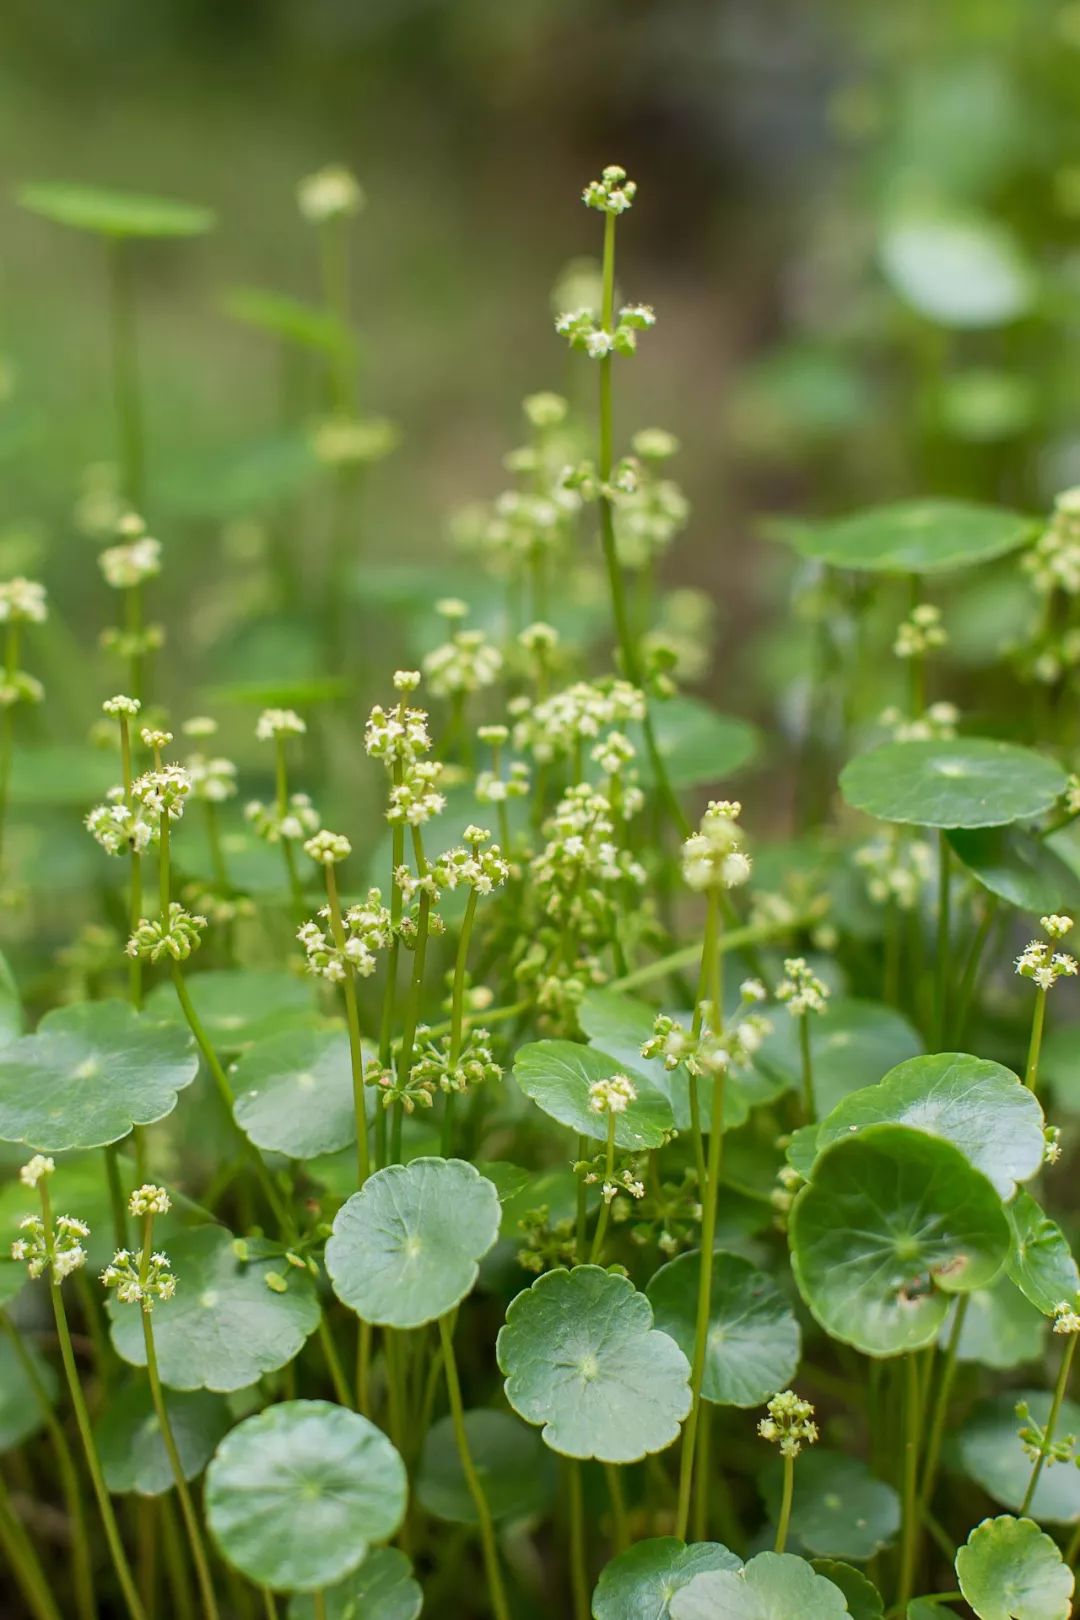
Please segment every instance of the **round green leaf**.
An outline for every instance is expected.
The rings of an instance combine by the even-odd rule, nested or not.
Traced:
[[[716,782],[733,774],[751,762],[760,749],[761,735],[753,725],[741,719],[720,714],[698,698],[682,695],[653,705],[652,716],[657,749],[664,763],[670,786],[679,790]],[[638,748],[643,778],[652,780],[648,751],[639,727],[631,727]]]
[[[0,1339],[0,1452],[16,1448],[43,1428],[46,1414],[42,1409],[41,1399],[28,1372],[6,1332]],[[55,1371],[33,1344],[27,1343],[26,1349],[49,1406],[55,1405],[58,1383]]]
[[[18,200],[23,207],[55,223],[109,237],[183,237],[204,234],[214,226],[214,215],[209,209],[181,202],[71,183],[43,182],[24,185],[19,189]]]
[[[1045,1147],[1043,1111],[1035,1097],[1012,1072],[1000,1064],[961,1053],[937,1053],[913,1058],[890,1070],[880,1082],[847,1096],[819,1126],[818,1151],[872,1126],[890,1122],[905,1125],[953,1143],[974,1167],[986,1176],[1003,1200],[1012,1197],[1018,1181],[1029,1180],[1042,1166]]]
[[[412,1567],[406,1555],[396,1548],[380,1547],[369,1552],[362,1565],[343,1582],[324,1593],[326,1620],[416,1620],[423,1608],[423,1591],[412,1575]],[[315,1620],[315,1601],[307,1594],[291,1597],[288,1610],[288,1620]]]
[[[710,1570],[735,1571],[742,1567],[740,1559],[720,1543],[702,1542],[687,1546],[672,1536],[638,1542],[611,1560],[603,1570],[593,1594],[591,1614],[594,1620],[670,1620],[672,1599],[697,1575]]]
[[[841,771],[840,788],[850,806],[886,821],[947,829],[992,827],[1035,818],[1047,811],[1065,788],[1065,775],[1057,763],[1018,745],[981,738],[960,738],[953,740],[925,740],[888,743],[856,757]]]
[[[366,1322],[410,1329],[443,1316],[469,1294],[477,1279],[479,1262],[497,1240],[501,1214],[497,1190],[466,1161],[431,1157],[391,1166],[374,1174],[338,1212],[326,1250],[326,1266],[336,1295]]]
[[[568,1456],[618,1463],[634,1462],[673,1443],[690,1408],[689,1363],[673,1339],[654,1328],[650,1301],[625,1277],[592,1265],[548,1272],[511,1302],[497,1342],[497,1357],[510,1405],[528,1422],[543,1427],[543,1439],[554,1450]]]
[[[867,1075],[879,1075],[922,1050],[918,1034],[902,1014],[884,1004],[836,995],[829,1002],[823,1015],[811,1018],[809,1027],[812,1061],[812,1079],[818,1117],[823,1119],[846,1095],[865,1086]],[[757,1068],[784,1080],[787,1087],[797,1089],[802,1081],[797,1021],[784,1014],[774,1020],[773,1031],[764,1041],[756,1058]]]
[[[880,244],[881,267],[892,288],[905,303],[927,319],[946,328],[977,329],[1001,326],[1022,317],[1028,310],[1034,298],[1034,281],[1012,233],[989,218],[929,214],[900,216],[885,227]]]
[[[737,1254],[715,1253],[713,1262],[708,1341],[702,1388],[704,1398],[718,1404],[748,1408],[763,1404],[771,1395],[791,1384],[802,1352],[799,1327],[786,1299],[769,1277]],[[646,1289],[654,1314],[656,1327],[672,1336],[689,1360],[693,1354],[701,1260],[700,1250],[679,1256],[656,1272]]]
[[[900,1503],[895,1489],[874,1476],[859,1458],[815,1448],[799,1459],[790,1525],[798,1544],[811,1554],[864,1562],[893,1541],[900,1527]],[[783,1463],[776,1458],[761,1477],[762,1492],[774,1522],[778,1518],[782,1491]]]
[[[853,1138],[836,1142],[817,1161],[813,1180],[800,1191],[792,1207],[790,1225],[793,1270],[804,1300],[826,1332],[872,1356],[890,1356],[933,1344],[948,1310],[948,1294],[986,1287],[1001,1269],[1008,1248],[1008,1226],[995,1190],[954,1145],[900,1124],[870,1125]]]
[[[1074,1579],[1055,1542],[1030,1519],[1002,1516],[979,1524],[956,1554],[956,1571],[962,1593],[980,1620],[1071,1620]]]
[[[523,1519],[543,1509],[550,1501],[554,1486],[553,1460],[534,1431],[506,1412],[476,1408],[464,1415],[471,1459],[482,1482],[495,1519]],[[479,1523],[474,1503],[462,1469],[451,1417],[447,1415],[432,1426],[425,1439],[416,1482],[418,1499],[428,1512],[443,1520],[472,1525]]]
[[[967,1306],[956,1349],[957,1359],[963,1363],[974,1363],[1000,1370],[1007,1370],[1038,1359],[1043,1352],[1047,1326],[1046,1319],[1029,1302],[1008,1276],[1002,1275],[989,1287],[965,1296]],[[942,1328],[939,1342],[942,1349],[948,1345],[955,1307]]]
[[[765,1552],[750,1560],[739,1572],[724,1570],[698,1574],[671,1601],[671,1620],[795,1620],[851,1620],[843,1592],[799,1557]]]
[[[206,1389],[227,1392],[248,1387],[264,1375],[290,1363],[319,1322],[320,1310],[312,1280],[306,1271],[267,1259],[239,1259],[231,1235],[220,1227],[206,1226],[181,1233],[168,1247],[177,1289],[173,1297],[154,1307],[154,1339],[162,1382],[174,1390]],[[121,1358],[136,1366],[145,1366],[145,1348],[139,1308],[110,1298],[108,1302],[113,1343]],[[285,1280],[283,1293],[267,1283],[268,1272]]]
[[[1006,1208],[1012,1240],[1006,1267],[1009,1277],[1033,1305],[1046,1316],[1051,1316],[1060,1302],[1074,1304],[1080,1301],[1080,1272],[1067,1241],[1057,1224],[1044,1213],[1036,1201],[1023,1190]]]
[[[1016,1413],[1017,1403],[1025,1401],[1035,1422],[1045,1426],[1053,1398],[1049,1391],[1024,1389],[995,1396],[975,1407],[959,1436],[956,1447],[956,1460],[964,1473],[1004,1506],[1019,1511],[1031,1478],[1033,1463],[1018,1435],[1023,1422]],[[1080,1522],[1080,1471],[1069,1463],[1044,1466],[1029,1510],[1041,1522],[1060,1524]],[[1058,1438],[1070,1433],[1080,1436],[1080,1406],[1066,1398],[1062,1403],[1055,1431]]]
[[[871,1581],[859,1570],[846,1563],[826,1558],[816,1558],[811,1561],[815,1572],[830,1580],[844,1594],[852,1620],[884,1620],[884,1607],[882,1597]]]
[[[589,1087],[595,1082],[623,1071],[613,1058],[593,1048],[564,1040],[543,1040],[520,1047],[514,1062],[514,1076],[525,1093],[548,1115],[575,1132],[595,1140],[605,1141],[607,1132],[606,1117],[589,1107]],[[616,1119],[615,1141],[619,1147],[636,1150],[660,1147],[675,1126],[669,1100],[637,1071],[631,1076],[638,1095]]]
[[[222,301],[222,308],[231,318],[270,336],[304,348],[332,354],[349,351],[352,345],[349,333],[330,312],[293,297],[270,290],[249,286],[238,286],[227,290]]]
[[[168,1115],[176,1105],[177,1094],[195,1078],[199,1061],[190,1032],[156,1022],[150,1015],[136,1013],[126,1002],[112,1000],[63,1007],[45,1015],[36,1032],[0,1048],[0,1140],[22,1142],[44,1152],[100,1147],[123,1139],[135,1124],[150,1124]]]
[[[958,858],[984,889],[1013,906],[1036,916],[1080,910],[1080,878],[1044,840],[1020,826],[952,830],[948,834],[949,844]]]
[[[846,570],[915,574],[936,573],[981,563],[1015,550],[1033,539],[1033,523],[1021,514],[967,502],[944,499],[920,499],[870,509],[825,523],[799,524],[780,532],[804,555]]]
[[[252,1581],[275,1590],[310,1591],[337,1584],[364,1562],[370,1544],[391,1538],[403,1519],[407,1498],[407,1476],[401,1457],[384,1433],[366,1418],[330,1402],[302,1400],[279,1403],[240,1423],[221,1443],[208,1469],[204,1488],[207,1525],[225,1560]]]
[[[130,1384],[113,1394],[95,1428],[95,1438],[108,1489],[115,1494],[134,1493],[148,1497],[161,1495],[174,1487],[174,1477],[155,1413],[148,1383],[144,1380],[137,1384]],[[220,1396],[202,1390],[188,1393],[168,1391],[164,1400],[186,1480],[193,1479],[203,1470],[232,1421],[227,1402]]]
[[[301,1160],[337,1151],[356,1141],[355,1115],[349,1039],[345,1030],[297,1028],[257,1041],[239,1060],[233,1072],[234,1114],[238,1125],[257,1147]]]
[[[242,1051],[253,1044],[288,1028],[313,1024],[317,1017],[313,981],[284,971],[239,969],[197,973],[184,978],[198,1017],[216,1051],[233,1053]],[[187,1027],[172,984],[166,982],[156,986],[147,999],[147,1010],[162,1020]]]

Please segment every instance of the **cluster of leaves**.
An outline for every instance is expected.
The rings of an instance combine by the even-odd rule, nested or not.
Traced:
[[[24,203],[51,221],[104,237],[113,277],[121,467],[101,570],[124,604],[108,644],[129,689],[103,705],[118,778],[86,823],[118,875],[78,959],[79,991],[22,1034],[18,992],[9,981],[0,1062],[0,1138],[16,1175],[0,1194],[14,1248],[0,1268],[0,1531],[14,1596],[37,1619],[165,1612],[306,1617],[572,1613],[576,1620],[932,1620],[962,1602],[981,1620],[1068,1620],[1080,1537],[1079,1412],[1067,1395],[1080,1318],[1080,1274],[1058,1219],[1072,1148],[1039,1099],[1075,1112],[1074,1038],[1055,1015],[1080,885],[1079,792],[1065,724],[981,736],[943,699],[927,705],[948,629],[928,594],[945,574],[1003,565],[1061,621],[1072,612],[1073,496],[1046,522],[972,503],[926,498],[784,531],[797,554],[894,616],[889,642],[845,649],[850,692],[894,649],[903,711],[885,719],[850,704],[825,760],[832,814],[791,843],[768,845],[733,800],[701,800],[754,758],[757,732],[680,691],[702,649],[655,587],[656,565],[689,513],[665,466],[678,446],[654,428],[614,460],[614,379],[655,319],[646,305],[615,306],[615,228],[636,190],[614,165],[584,195],[603,218],[603,260],[555,326],[600,374],[596,425],[549,392],[526,400],[529,442],[506,457],[515,485],[461,521],[481,607],[442,600],[443,639],[375,689],[364,740],[386,828],[329,829],[313,798],[320,752],[348,749],[354,717],[336,691],[262,690],[255,736],[273,755],[273,793],[234,818],[237,766],[201,751],[173,760],[173,715],[154,699],[164,632],[143,617],[162,552],[131,509],[145,498],[139,398],[128,347],[133,239],[196,234],[211,223],[199,209],[66,187],[28,187]],[[250,293],[233,304],[240,317],[318,359],[330,408],[312,432],[334,511],[350,510],[365,467],[393,448],[390,424],[355,413],[355,349],[344,301],[350,221],[364,201],[351,175],[329,169],[300,188],[328,268],[325,310]],[[7,820],[23,627],[44,617],[44,594],[19,579],[0,589],[10,693],[0,733],[0,815]],[[338,631],[349,544],[325,559],[331,676],[356,675]],[[73,1555],[56,1578],[40,1544],[56,1522]],[[176,730],[200,748],[216,724],[175,706]]]

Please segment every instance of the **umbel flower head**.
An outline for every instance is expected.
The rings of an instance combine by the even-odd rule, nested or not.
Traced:
[[[132,798],[149,815],[157,817],[167,814],[170,820],[177,820],[182,817],[186,800],[192,789],[191,776],[182,766],[169,764],[142,774],[132,784]]]
[[[41,1276],[50,1262],[53,1277],[58,1283],[85,1264],[87,1256],[83,1241],[91,1235],[87,1223],[67,1215],[58,1216],[54,1222],[51,1258],[43,1219],[37,1215],[23,1217],[19,1224],[23,1236],[14,1241],[11,1248],[11,1259],[26,1263],[29,1276],[35,1279]]]
[[[137,1219],[168,1213],[171,1206],[171,1201],[166,1189],[154,1184],[144,1184],[131,1193],[128,1203],[128,1209],[131,1216]]]
[[[321,920],[309,920],[299,930],[297,936],[306,953],[308,971],[333,983],[343,982],[349,969],[361,977],[369,977],[376,969],[376,952],[388,947],[392,938],[391,914],[382,903],[381,890],[374,888],[369,891],[366,901],[352,906],[344,913],[345,942],[342,948],[338,947],[324,925],[330,920],[329,907],[324,907],[318,915]]]
[[[304,852],[316,863],[325,867],[333,866],[345,860],[351,853],[351,843],[345,835],[332,832],[328,829],[322,829],[304,843]]]
[[[158,834],[158,828],[155,823],[148,820],[139,806],[127,804],[122,787],[116,787],[110,791],[106,801],[94,807],[85,818],[85,826],[106,853],[115,856],[128,853],[142,853]]]
[[[121,533],[128,537],[122,543],[105,549],[99,556],[99,565],[106,583],[113,589],[131,589],[160,574],[162,566],[160,541],[145,533],[141,519],[130,516],[121,523]]]
[[[258,837],[271,844],[278,844],[282,839],[297,840],[314,833],[319,829],[320,817],[308,794],[297,792],[289,795],[284,815],[280,814],[276,805],[268,805],[254,799],[245,806],[244,815]]]
[[[166,923],[159,919],[141,919],[126,945],[126,953],[133,958],[141,958],[154,963],[166,957],[178,962],[186,960],[199,945],[201,932],[208,926],[206,917],[189,913],[177,902],[171,902],[168,909],[168,919]]]
[[[170,1299],[175,1295],[176,1283],[167,1254],[160,1252],[151,1253],[144,1268],[140,1263],[140,1256],[122,1248],[115,1253],[113,1259],[101,1274],[101,1280],[106,1289],[115,1289],[118,1300],[125,1304],[139,1304],[145,1313],[151,1311],[156,1301]]]
[[[258,741],[267,741],[294,735],[302,735],[307,731],[306,723],[294,710],[283,708],[266,708],[260,715],[256,724],[255,735]]]
[[[589,1108],[594,1112],[607,1115],[614,1115],[624,1112],[630,1103],[636,1100],[637,1092],[631,1080],[625,1075],[620,1074],[592,1082],[588,1091]]]
[[[748,881],[751,871],[751,860],[742,847],[742,833],[737,824],[742,805],[735,801],[711,801],[700,823],[699,830],[684,842],[682,853],[682,868],[684,880],[690,888],[698,892],[738,886]]]
[[[804,1445],[813,1445],[819,1438],[818,1426],[814,1420],[815,1410],[812,1404],[800,1398],[791,1389],[775,1395],[767,1404],[767,1417],[759,1421],[758,1432],[763,1439],[778,1444],[781,1455],[793,1459],[799,1455]]]
[[[582,199],[586,206],[616,216],[629,210],[636,195],[637,183],[628,179],[625,169],[618,165],[608,165],[603,169],[601,179],[589,182],[583,190]]]
[[[940,611],[934,604],[922,603],[914,607],[908,617],[898,627],[893,648],[894,655],[901,659],[921,658],[931,651],[944,647],[948,640]]]
[[[47,616],[46,591],[43,584],[19,576],[0,583],[0,623],[30,622],[43,623]]]
[[[354,175],[344,165],[332,164],[324,167],[301,180],[297,187],[297,200],[302,217],[314,223],[358,215],[364,206],[366,199],[362,188]]]
[[[1015,970],[1019,975],[1033,980],[1041,991],[1048,991],[1062,976],[1076,976],[1078,969],[1076,959],[1068,953],[1053,950],[1052,945],[1042,940],[1033,940],[1016,959]],[[1051,942],[1060,941],[1073,928],[1073,920],[1066,915],[1052,914],[1039,919]]]
[[[803,1016],[811,1012],[824,1014],[830,993],[828,986],[810,968],[803,957],[784,959],[784,977],[776,988],[776,999],[786,1004],[789,1013],[794,1017]]]

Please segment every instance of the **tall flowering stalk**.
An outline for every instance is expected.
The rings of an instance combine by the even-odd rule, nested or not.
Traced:
[[[5,626],[2,681],[0,685],[0,879],[3,875],[14,731],[14,711],[19,704],[41,702],[45,691],[37,679],[19,668],[22,625],[43,623],[47,616],[46,594],[44,586],[37,582],[18,577],[0,584],[0,623]]]

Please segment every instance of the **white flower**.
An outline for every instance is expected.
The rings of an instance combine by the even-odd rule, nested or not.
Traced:
[[[637,1099],[636,1089],[629,1077],[620,1074],[593,1082],[588,1089],[589,1107],[593,1112],[612,1115],[624,1112],[630,1103]]]
[[[113,717],[123,716],[130,718],[137,716],[141,709],[140,701],[122,694],[117,695],[104,701],[102,705],[103,712],[107,715]]]
[[[130,589],[161,573],[161,548],[159,540],[147,535],[143,535],[130,543],[107,548],[99,556],[99,564],[106,583],[114,589]]]
[[[133,1217],[140,1218],[149,1215],[167,1214],[171,1206],[171,1201],[165,1188],[152,1184],[145,1184],[131,1193],[128,1203],[129,1212]]]
[[[304,218],[314,223],[357,215],[362,210],[366,200],[363,190],[353,174],[342,165],[328,165],[301,180],[297,188],[297,199],[300,211]]]
[[[267,708],[260,715],[256,725],[255,735],[258,740],[266,741],[288,736],[304,734],[307,729],[306,724],[293,709]]]
[[[346,859],[351,853],[351,844],[346,836],[322,829],[306,841],[303,847],[306,854],[318,864],[329,867]]]
[[[19,576],[0,584],[0,622],[24,622],[43,623],[47,617],[46,594],[45,587],[40,583]]]
[[[824,1013],[830,993],[828,986],[811,970],[804,958],[789,958],[784,961],[784,978],[776,988],[776,999],[787,1004],[788,1012],[795,1018],[811,1012]]]
[[[55,1163],[52,1157],[40,1154],[36,1154],[21,1167],[19,1173],[20,1180],[23,1185],[30,1188],[36,1187],[43,1177],[51,1175],[55,1169]]]

